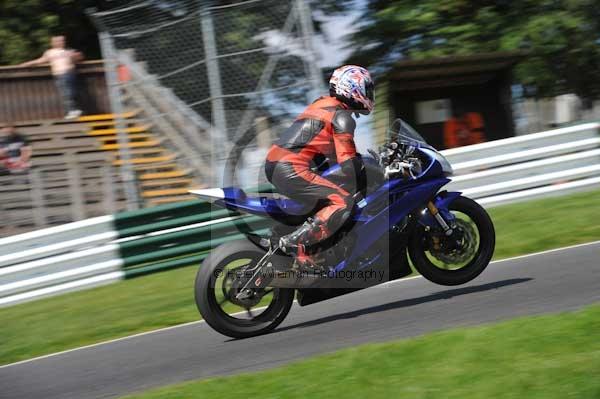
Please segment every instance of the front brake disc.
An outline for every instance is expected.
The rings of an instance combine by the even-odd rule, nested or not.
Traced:
[[[430,253],[437,259],[446,264],[458,264],[466,262],[475,254],[477,244],[476,241],[476,232],[474,227],[469,223],[461,219],[456,219],[455,222],[456,226],[462,233],[461,247],[456,249],[449,250],[442,245],[438,249],[430,248]]]

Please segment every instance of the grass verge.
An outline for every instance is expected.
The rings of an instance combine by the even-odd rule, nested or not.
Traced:
[[[54,352],[146,331],[193,321],[199,318],[193,299],[193,285],[197,267],[189,267],[117,283],[108,286],[0,309],[0,365]],[[494,208],[490,211],[496,227],[497,235],[496,259],[518,255],[600,239],[600,225],[593,216],[600,214],[600,190],[586,193]]]
[[[380,344],[368,344],[309,359],[268,371],[191,382],[157,389],[127,397],[131,399],[214,398],[254,397],[283,399],[292,398],[396,398],[411,399],[440,398],[451,399],[526,398],[531,399],[596,398],[600,397],[600,343],[597,333],[600,329],[600,306],[596,305],[578,312],[547,316],[529,317],[481,327],[453,330],[426,335],[419,338]]]

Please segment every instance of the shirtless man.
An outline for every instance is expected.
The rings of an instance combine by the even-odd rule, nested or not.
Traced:
[[[51,38],[51,48],[45,51],[43,55],[37,59],[22,63],[20,66],[25,67],[38,65],[49,64],[57,87],[63,99],[63,105],[66,111],[65,119],[76,119],[83,113],[77,106],[75,98],[76,81],[75,64],[83,59],[82,53],[72,49],[65,48],[65,36],[55,36]]]

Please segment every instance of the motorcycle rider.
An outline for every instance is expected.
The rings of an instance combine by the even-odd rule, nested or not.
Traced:
[[[346,65],[334,70],[329,82],[329,96],[320,97],[305,109],[272,146],[268,152],[265,167],[266,177],[277,189],[279,193],[306,205],[317,203],[317,212],[295,231],[280,238],[279,246],[287,254],[294,255],[300,267],[317,268],[316,262],[307,252],[307,248],[329,237],[346,222],[354,205],[353,195],[365,187],[364,167],[355,146],[354,137],[356,123],[352,115],[369,114],[374,108],[374,83],[367,69],[354,65]],[[311,167],[316,166],[318,158],[326,157],[340,165],[349,183],[355,182],[351,190],[346,190],[314,172]]]

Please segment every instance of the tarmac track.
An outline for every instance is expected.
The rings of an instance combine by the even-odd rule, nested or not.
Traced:
[[[270,368],[309,356],[359,344],[404,338],[453,327],[474,325],[527,315],[569,311],[600,301],[600,242],[588,244],[495,262],[478,278],[465,286],[451,288],[434,285],[422,278],[412,278],[393,282],[302,308],[295,305],[284,323],[274,333],[245,340],[232,340],[213,331],[203,321],[134,336],[0,367],[0,399],[108,398],[186,380],[238,373]]]

